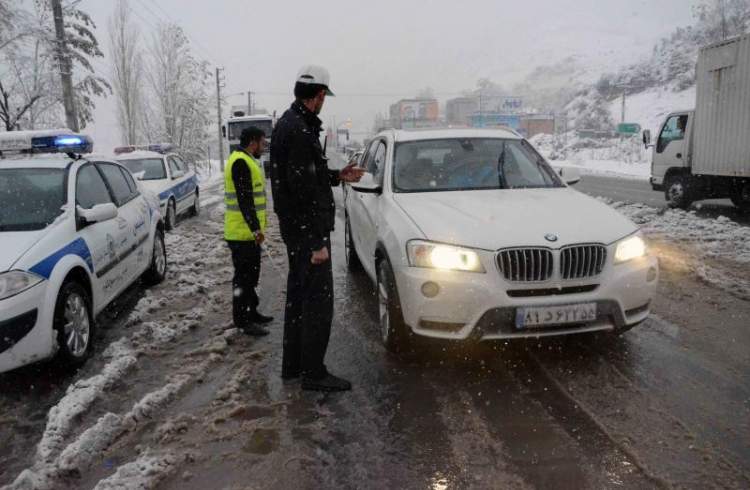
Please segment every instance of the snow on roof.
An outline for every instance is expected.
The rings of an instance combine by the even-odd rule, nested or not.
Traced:
[[[492,138],[515,139],[523,139],[518,134],[509,129],[495,128],[491,129],[477,128],[430,128],[424,129],[393,130],[394,139],[398,142],[440,139],[463,138]]]
[[[0,169],[13,168],[66,168],[73,160],[65,154],[54,153],[54,154],[12,155],[9,159],[0,159]]]
[[[152,151],[144,150],[139,150],[128,153],[125,153],[109,157],[119,161],[128,160],[150,158],[158,158],[160,159],[166,157],[167,155]]]

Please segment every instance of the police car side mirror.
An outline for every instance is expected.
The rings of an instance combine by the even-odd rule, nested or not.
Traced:
[[[80,206],[76,206],[78,217],[79,219],[84,226],[111,220],[118,216],[118,208],[112,203],[107,203],[103,204],[94,205],[91,209],[85,209]]]
[[[177,170],[172,172],[172,179],[177,179],[183,177],[185,174],[185,172],[180,170]]]

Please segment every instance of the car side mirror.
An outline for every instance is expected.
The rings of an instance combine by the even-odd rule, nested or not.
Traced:
[[[362,193],[375,194],[381,194],[383,189],[381,185],[377,182],[373,174],[369,173],[365,173],[362,177],[359,182],[351,185],[351,187],[354,191]]]
[[[108,221],[114,219],[118,216],[118,210],[114,203],[97,204],[89,209],[85,209],[80,206],[77,206],[77,213],[80,220],[82,220],[84,225],[88,225]]]
[[[185,172],[181,170],[177,170],[172,172],[172,179],[177,179],[183,177],[185,174]]]
[[[145,170],[139,172],[133,173],[133,177],[138,180],[140,181],[144,180],[146,172]]]
[[[643,131],[642,139],[643,137],[643,143],[645,148],[650,148],[648,147],[652,146],[651,141],[651,134],[650,130],[647,129]]]
[[[579,170],[575,168],[569,167],[561,167],[558,171],[560,176],[567,185],[574,185],[581,181],[581,175]]]

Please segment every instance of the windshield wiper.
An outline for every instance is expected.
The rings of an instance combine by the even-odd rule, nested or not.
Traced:
[[[502,149],[500,154],[498,158],[498,164],[497,168],[498,172],[498,184],[500,188],[507,188],[505,181],[504,172],[505,158],[506,148],[506,144],[503,140]]]

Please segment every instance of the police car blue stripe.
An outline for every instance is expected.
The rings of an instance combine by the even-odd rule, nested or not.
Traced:
[[[160,201],[163,201],[174,195],[176,199],[180,200],[185,197],[189,195],[194,191],[197,186],[197,179],[194,175],[192,178],[184,182],[170,188],[160,193],[159,196]]]
[[[82,258],[86,263],[90,271],[93,271],[93,262],[91,253],[84,239],[79,238],[44,259],[29,269],[32,272],[47,279],[51,276],[53,270],[57,263],[64,257],[68,255],[76,255]]]

